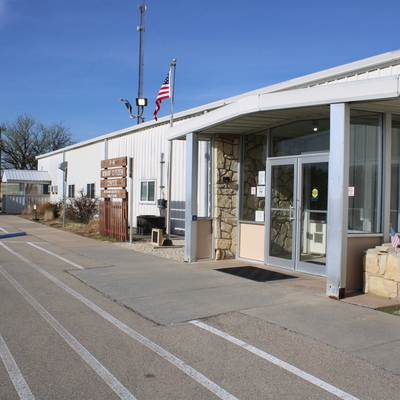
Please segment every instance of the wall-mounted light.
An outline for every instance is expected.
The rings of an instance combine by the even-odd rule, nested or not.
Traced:
[[[132,118],[133,119],[138,118],[138,120],[140,119],[143,123],[144,119],[142,116],[142,115],[144,111],[144,107],[147,106],[147,98],[136,98],[136,104],[139,108],[139,114],[135,116],[133,115],[132,114],[132,106],[129,101],[121,98],[117,100],[120,102],[125,102],[125,105],[129,113],[131,119]]]
[[[139,108],[140,105],[142,107],[147,106],[147,98],[136,98],[136,104]]]

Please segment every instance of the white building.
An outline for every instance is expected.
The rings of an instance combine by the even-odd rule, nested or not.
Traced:
[[[126,156],[134,158],[133,201],[131,209],[134,215],[157,214],[156,198],[168,198],[163,188],[159,189],[155,198],[142,201],[140,189],[143,182],[154,182],[158,189],[167,180],[166,168],[160,166],[161,154],[168,158],[168,140],[173,140],[174,151],[172,161],[172,231],[185,231],[185,256],[188,262],[203,258],[238,258],[327,277],[327,294],[333,297],[343,297],[345,290],[362,290],[363,282],[362,258],[365,250],[388,240],[390,223],[398,232],[400,195],[399,174],[400,136],[400,51],[394,51],[250,92],[175,115],[175,125],[170,129],[166,118],[107,135],[39,157],[39,169],[48,170],[54,186],[62,187],[62,173],[56,167],[63,160],[68,161],[68,186],[75,185],[75,189],[94,184],[94,192],[99,195],[100,159]]]

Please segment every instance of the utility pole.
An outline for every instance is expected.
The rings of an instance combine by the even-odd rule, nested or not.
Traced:
[[[140,13],[140,25],[136,28],[139,32],[140,36],[139,47],[139,68],[138,89],[138,94],[137,98],[139,99],[143,98],[144,71],[144,41],[145,23],[146,1],[144,0],[143,1],[142,5],[138,6]],[[141,107],[138,105],[138,116],[140,113]],[[142,119],[138,117],[137,121],[138,125]]]
[[[128,100],[121,98],[117,101],[124,102],[129,114],[131,119],[137,118],[137,123],[139,124],[144,121],[144,117],[142,117],[144,111],[144,107],[147,106],[147,98],[143,98],[144,66],[144,43],[145,21],[146,1],[144,0],[143,1],[142,5],[138,6],[140,13],[140,24],[137,28],[140,34],[139,53],[139,68],[138,91],[138,95],[136,99],[136,104],[138,108],[137,116],[132,114],[132,105]]]

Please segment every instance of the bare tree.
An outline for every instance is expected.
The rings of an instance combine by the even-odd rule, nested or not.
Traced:
[[[74,143],[71,139],[72,135],[69,128],[65,127],[63,121],[47,126],[41,123],[37,122],[35,118],[28,114],[24,114],[17,117],[13,123],[8,122],[3,124],[4,128],[1,143],[2,165],[4,169],[36,169],[37,165],[36,156],[65,147]]]

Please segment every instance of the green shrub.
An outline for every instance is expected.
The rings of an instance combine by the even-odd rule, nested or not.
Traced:
[[[99,199],[95,197],[96,198],[91,198],[86,195],[82,188],[79,192],[79,196],[74,198],[69,199],[66,205],[66,213],[68,218],[79,222],[87,224],[98,214],[99,206]]]

